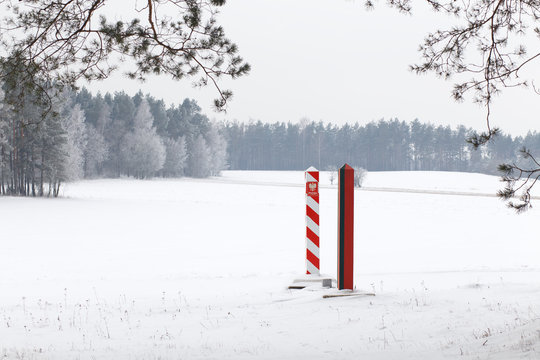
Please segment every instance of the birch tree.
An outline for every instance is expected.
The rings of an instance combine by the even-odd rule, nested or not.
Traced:
[[[209,149],[210,154],[209,165],[209,174],[212,176],[218,176],[222,170],[226,169],[227,165],[227,144],[225,139],[220,132],[217,124],[211,124],[207,137],[208,141],[207,142]]]
[[[186,142],[184,137],[179,137],[181,138],[175,139],[169,138],[164,141],[166,149],[166,157],[163,168],[163,172],[164,176],[171,177],[179,177],[184,175],[188,154],[187,153],[187,147]]]
[[[211,171],[211,153],[206,141],[202,135],[197,136],[193,142],[189,152],[188,163],[188,175],[199,178],[206,177],[210,175]]]
[[[65,176],[66,180],[78,180],[84,176],[84,152],[87,146],[87,136],[84,113],[79,105],[75,104],[71,109],[68,109],[66,115],[63,117],[61,122],[63,129],[66,133],[66,141],[63,150],[65,153]],[[71,107],[71,101],[67,105]]]
[[[85,149],[84,150],[84,171],[85,177],[93,178],[102,173],[102,165],[107,159],[109,151],[105,140],[101,133],[91,124],[86,124],[86,136],[87,140]]]
[[[145,178],[154,176],[156,172],[162,169],[166,157],[165,147],[162,140],[157,134],[153,125],[153,119],[148,102],[144,98],[138,108],[133,123],[134,130],[124,136],[120,151],[120,155],[122,159],[128,175],[132,175],[138,178]]]

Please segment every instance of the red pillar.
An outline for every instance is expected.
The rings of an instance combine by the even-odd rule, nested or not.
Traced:
[[[349,289],[353,290],[354,286],[353,280],[354,242],[354,169],[346,164],[339,169],[338,200],[338,262],[338,289]]]

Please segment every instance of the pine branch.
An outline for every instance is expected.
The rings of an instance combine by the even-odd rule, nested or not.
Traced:
[[[20,33],[25,36],[4,37],[3,41],[7,54],[0,59],[0,65],[7,64],[15,59],[23,67],[28,67],[25,81],[32,82],[38,79],[63,86],[76,87],[78,79],[97,80],[106,78],[119,68],[113,60],[118,56],[132,59],[131,68],[125,73],[131,78],[143,81],[151,74],[165,74],[178,81],[202,73],[203,77],[194,83],[201,87],[211,82],[219,96],[215,103],[218,110],[224,110],[232,95],[230,91],[221,88],[219,79],[224,76],[234,79],[249,73],[250,67],[238,54],[238,47],[228,39],[216,20],[217,8],[225,4],[225,0],[147,0],[146,5],[138,10],[142,17],[124,21],[111,22],[104,16],[97,17],[97,11],[105,9],[112,0],[57,0],[53,1],[39,0],[21,0],[15,7],[10,2],[0,1],[0,7],[4,7],[6,18],[0,25],[0,32]],[[0,81],[12,76],[8,66],[0,66]]]

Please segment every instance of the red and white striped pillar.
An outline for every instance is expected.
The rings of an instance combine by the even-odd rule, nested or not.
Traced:
[[[320,273],[320,266],[319,261],[320,257],[319,252],[319,177],[319,171],[313,167],[311,167],[305,171],[306,193],[306,274],[319,275]]]

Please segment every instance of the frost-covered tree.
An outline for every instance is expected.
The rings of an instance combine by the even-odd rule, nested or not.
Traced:
[[[211,153],[206,141],[202,135],[199,135],[193,142],[190,151],[188,159],[188,175],[200,178],[209,176],[211,172]]]
[[[355,167],[354,170],[354,186],[357,187],[362,187],[363,182],[368,173],[367,170],[361,167]]]
[[[101,173],[102,165],[107,158],[109,152],[107,144],[102,134],[91,124],[86,124],[87,143],[84,152],[84,167],[85,177],[94,177]]]
[[[123,92],[117,92],[112,100],[111,115],[111,120],[105,128],[103,135],[109,145],[110,153],[107,166],[110,174],[117,176],[127,171],[124,166],[121,148],[125,137],[133,128],[133,121],[136,115],[137,109],[132,98]]]
[[[29,148],[32,153],[36,152],[39,159],[35,164],[37,169],[39,169],[39,195],[58,196],[61,184],[67,180],[66,171],[66,154],[67,133],[63,126],[61,113],[63,105],[63,99],[53,89],[50,97],[54,99],[51,110],[36,108],[35,102],[28,106],[32,114],[28,115],[27,121],[39,121],[36,123],[30,123],[29,129],[33,129],[32,133],[34,134],[36,140],[35,145],[35,149]],[[32,184],[34,181],[35,172],[32,176]],[[41,116],[37,115],[37,111]]]
[[[120,156],[128,175],[132,175],[139,178],[145,178],[153,176],[157,171],[161,170],[165,161],[166,154],[165,147],[162,140],[157,134],[153,125],[153,119],[148,102],[144,98],[138,107],[137,112],[133,121],[133,130],[124,136],[120,149]]]
[[[5,93],[3,89],[2,90],[2,85],[0,82],[0,150],[4,147],[2,146],[7,146],[7,140],[8,118],[7,120],[8,106],[4,102],[5,97]],[[0,160],[1,162],[1,157]]]
[[[329,174],[329,179],[331,183],[332,186],[334,182],[337,178],[337,167],[335,166],[328,166],[327,165],[326,170]]]
[[[8,159],[6,155],[9,151],[8,135],[9,131],[8,113],[8,107],[4,102],[5,94],[0,83],[0,194],[5,194],[5,177],[8,176]]]
[[[66,140],[66,133],[61,124],[61,114],[63,100],[52,87],[45,83],[41,83],[44,92],[32,91],[32,86],[27,84],[21,74],[13,73],[3,85],[4,96],[1,125],[2,129],[2,146],[0,150],[2,175],[0,177],[0,189],[2,194],[15,195],[58,195],[60,185],[65,179],[65,154],[64,147]],[[44,95],[50,100],[46,102]]]
[[[187,147],[186,142],[184,137],[179,137],[181,138],[175,139],[168,138],[164,142],[166,149],[166,158],[163,167],[163,172],[164,176],[171,177],[178,177],[184,175],[186,165],[187,157]]]
[[[87,146],[87,135],[85,123],[85,116],[79,104],[75,104],[71,109],[68,109],[66,115],[62,117],[61,123],[66,135],[66,140],[63,151],[66,153],[65,161],[65,176],[66,180],[78,180],[84,176],[84,153]],[[67,106],[71,106],[71,102],[67,102]]]
[[[139,178],[147,178],[155,175],[155,173],[162,169],[165,159],[165,148],[163,143],[158,136],[150,136],[149,132],[141,131],[135,131],[126,135],[122,145],[121,152],[127,172],[127,175]]]
[[[209,170],[211,176],[216,176],[220,174],[221,170],[226,169],[227,165],[227,143],[225,139],[220,132],[217,124],[211,124],[210,128],[206,137],[210,153],[210,159]]]
[[[135,130],[139,129],[144,130],[152,130],[153,126],[154,119],[151,113],[149,104],[147,100],[143,99],[137,107],[137,111],[133,120],[133,129]]]

